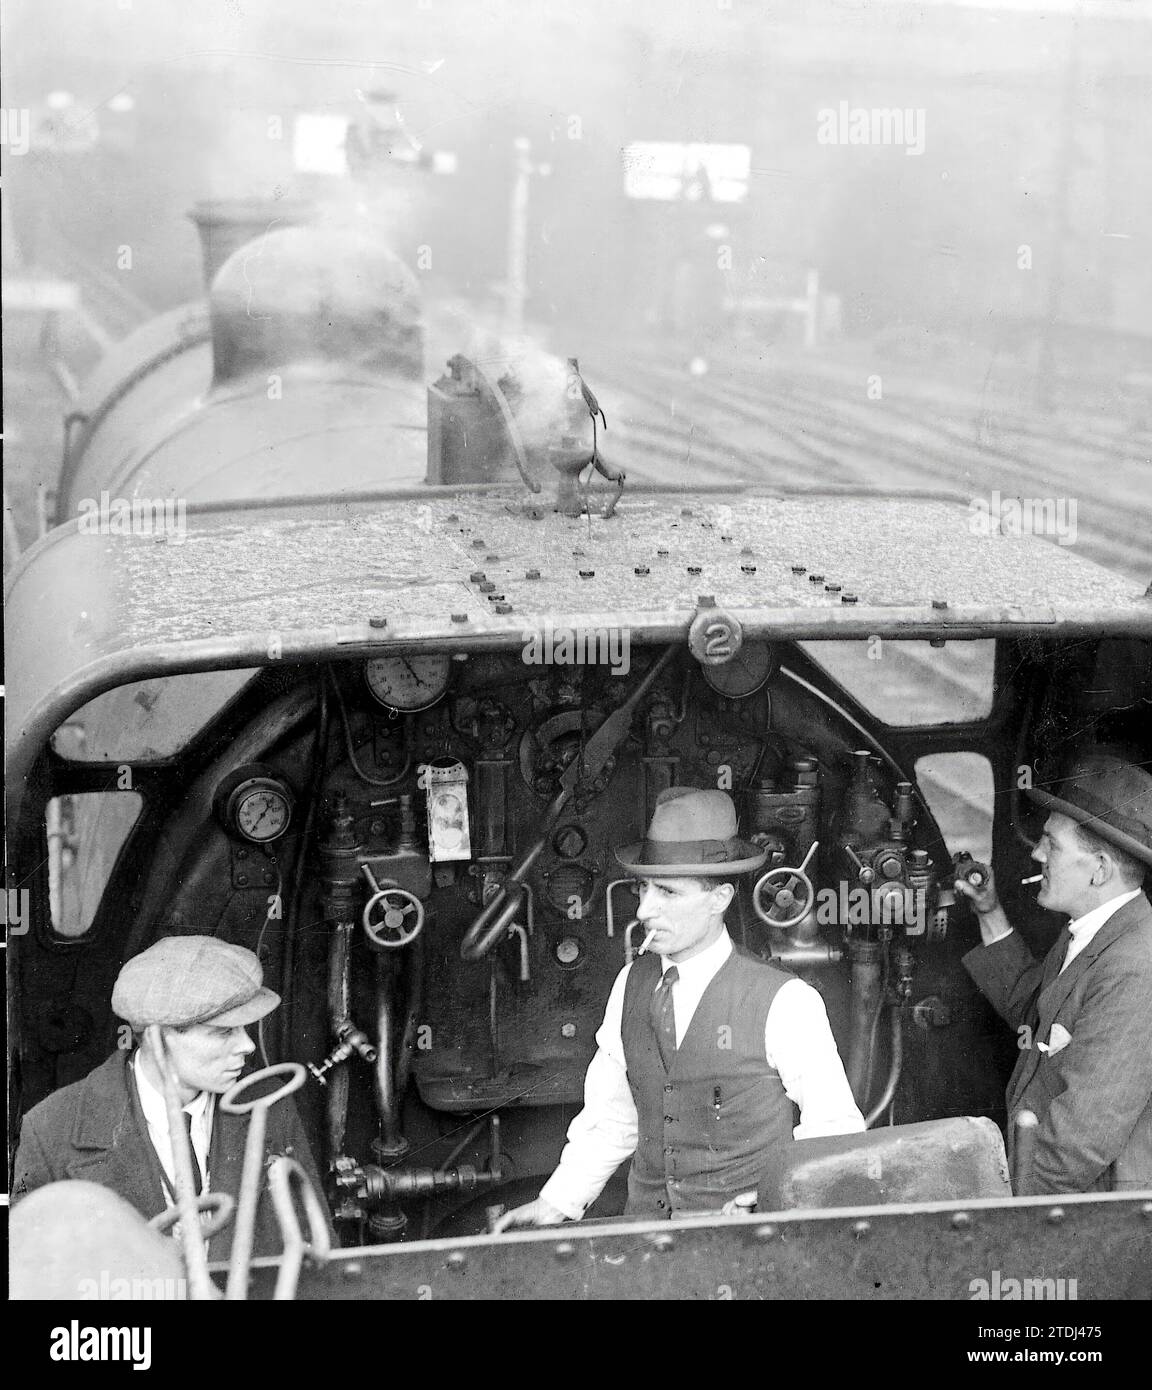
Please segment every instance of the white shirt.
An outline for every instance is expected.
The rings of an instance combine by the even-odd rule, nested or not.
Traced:
[[[171,1190],[164,1184],[165,1204],[170,1207],[175,1205],[173,1194],[176,1182],[167,1109],[164,1094],[149,1081],[141,1062],[141,1056],[138,1050],[132,1064],[134,1076],[150,1140],[171,1185]],[[209,1191],[208,1161],[215,1097],[208,1092],[201,1092],[182,1108],[192,1116],[191,1133],[193,1147],[203,1180],[203,1191]]]
[[[571,1219],[579,1219],[618,1167],[634,1152],[638,1141],[637,1113],[628,1080],[622,1038],[623,1001],[630,964],[616,977],[596,1039],[598,1048],[586,1074],[584,1107],[571,1124],[558,1167],[541,1191],[540,1197]],[[793,1129],[795,1139],[863,1131],[866,1125],[851,1093],[820,993],[799,979],[790,979],[778,990],[769,1009],[765,1029],[765,1058],[779,1075],[787,1096],[800,1108],[802,1122]],[[677,963],[661,956],[662,973],[675,963],[679,977],[672,988],[678,1047],[707,988],[734,950],[726,929],[717,941],[689,960]]]
[[[1083,951],[1106,922],[1120,907],[1140,895],[1142,889],[1138,888],[1113,898],[1093,909],[1079,918],[1069,923],[1068,927],[1071,937],[1060,972],[1062,974],[1077,956]]]

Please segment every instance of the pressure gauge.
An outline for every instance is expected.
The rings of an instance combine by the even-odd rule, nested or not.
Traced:
[[[380,657],[367,660],[364,670],[366,683],[371,694],[382,706],[402,712],[418,711],[430,707],[442,697],[448,685],[451,673],[451,656],[446,653]]]
[[[264,776],[254,776],[241,781],[228,795],[224,808],[223,817],[228,828],[241,837],[251,842],[263,844],[276,840],[285,833],[289,826],[292,812],[292,799],[288,787],[280,780]]]
[[[775,668],[776,661],[773,649],[767,642],[749,641],[744,643],[731,659],[720,665],[702,665],[701,670],[707,684],[718,693],[729,698],[738,699],[751,695],[764,685]]]

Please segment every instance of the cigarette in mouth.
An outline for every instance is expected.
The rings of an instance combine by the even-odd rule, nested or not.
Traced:
[[[657,931],[654,927],[646,937],[638,950],[637,955],[643,955],[647,950]]]
[[[1021,885],[1026,885],[1041,881],[1043,877],[1042,873],[1021,880]]]

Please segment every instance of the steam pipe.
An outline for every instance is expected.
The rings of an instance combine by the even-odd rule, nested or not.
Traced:
[[[877,1103],[865,1118],[866,1127],[871,1128],[892,1103],[901,1076],[903,1047],[902,1034],[902,1010],[894,1004],[891,1008],[891,1063],[888,1077],[883,1091]]]
[[[869,1042],[873,1022],[882,1004],[882,948],[879,943],[855,940],[850,943],[851,978],[852,996],[851,1001],[847,1077],[858,1106],[866,1103],[870,1051]]]
[[[394,1027],[395,1003],[395,963],[393,957],[380,954],[376,959],[377,1057],[375,1068],[376,1094],[381,1124],[380,1155],[385,1158],[398,1157],[408,1149],[408,1143],[401,1133],[396,1082],[397,1069]]]
[[[352,920],[332,921],[329,938],[328,977],[328,1013],[333,1032],[340,1021],[348,1018],[350,1013],[349,954],[353,925]],[[346,1068],[339,1068],[333,1074],[327,1093],[327,1113],[329,1157],[334,1159],[343,1152],[347,1118],[349,1076]]]

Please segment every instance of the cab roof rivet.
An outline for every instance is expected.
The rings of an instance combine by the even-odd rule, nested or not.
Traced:
[[[377,615],[369,618],[369,626],[374,629],[382,629],[386,627],[388,622],[387,617]]]

